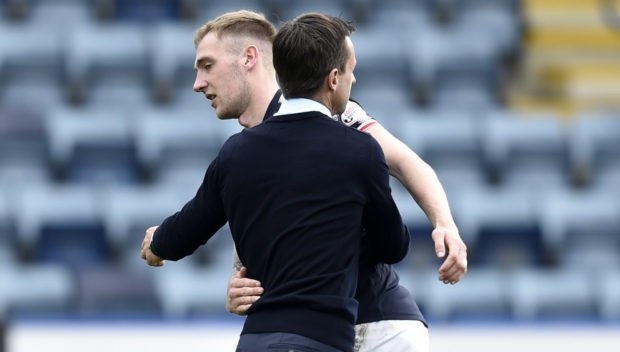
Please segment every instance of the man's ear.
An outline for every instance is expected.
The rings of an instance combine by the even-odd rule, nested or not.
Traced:
[[[330,91],[334,91],[336,90],[339,83],[339,72],[337,68],[333,68],[329,73],[326,78],[326,82],[328,87]]]
[[[253,68],[257,63],[259,58],[259,52],[258,48],[254,45],[249,45],[251,46],[246,47],[243,52],[240,61],[241,59],[241,65],[249,69]]]

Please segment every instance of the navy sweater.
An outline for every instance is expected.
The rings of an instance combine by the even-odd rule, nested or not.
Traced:
[[[176,260],[192,253],[228,221],[240,259],[248,269],[248,277],[260,280],[266,292],[250,309],[242,333],[287,332],[307,336],[345,351],[352,351],[354,343],[354,327],[358,307],[355,298],[359,261],[363,235],[372,248],[375,259],[388,263],[398,262],[406,255],[409,244],[409,235],[391,196],[388,180],[388,169],[380,146],[369,135],[340,124],[317,112],[272,117],[257,127],[246,129],[230,138],[207,170],[204,180],[195,197],[185,205],[181,211],[166,219],[156,231],[151,248],[161,258]]]

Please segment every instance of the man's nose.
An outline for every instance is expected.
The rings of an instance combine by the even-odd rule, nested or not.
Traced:
[[[206,88],[207,87],[207,83],[206,80],[200,78],[198,74],[197,74],[193,87],[194,91],[196,92],[200,92]]]

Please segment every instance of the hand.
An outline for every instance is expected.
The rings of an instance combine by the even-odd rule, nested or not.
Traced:
[[[153,253],[150,248],[153,236],[158,226],[154,226],[147,229],[145,233],[145,236],[142,242],[141,251],[141,258],[146,260],[147,264],[151,266],[159,267],[164,265],[165,261],[161,258]]]
[[[352,126],[356,128],[360,125],[362,125],[372,119],[361,106],[357,103],[353,101],[349,100],[343,113],[337,116],[338,120],[348,126]]]
[[[436,227],[432,233],[432,237],[435,244],[435,250],[438,258],[444,258],[447,250],[448,255],[439,269],[439,280],[447,284],[454,284],[460,281],[467,272],[467,249],[465,244],[462,240],[456,228],[446,228]]]
[[[264,291],[259,281],[247,278],[246,279],[247,269],[243,266],[240,271],[234,276],[233,276],[229,282],[226,307],[229,312],[240,315],[245,315],[252,304],[258,300]]]

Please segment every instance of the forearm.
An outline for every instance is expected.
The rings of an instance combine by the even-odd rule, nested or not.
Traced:
[[[233,265],[231,277],[237,277],[243,265],[239,257],[235,246],[233,249],[234,250],[233,257]]]
[[[412,150],[402,142],[389,133],[383,126],[377,124],[369,128],[368,132],[378,141],[382,148],[388,165],[390,174],[398,179],[400,182],[408,191],[427,216],[429,220],[435,228],[440,227],[456,228],[450,209],[446,194],[434,170]]]
[[[425,162],[412,152],[410,153],[414,155],[403,157],[407,162],[402,162],[398,165],[390,168],[390,174],[398,179],[403,186],[407,189],[416,202],[424,212],[434,228],[440,227],[451,228],[457,228],[452,216],[447,195],[434,170]]]

